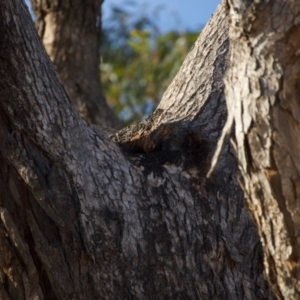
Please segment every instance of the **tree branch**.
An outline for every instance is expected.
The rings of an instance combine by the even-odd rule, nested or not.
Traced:
[[[299,208],[299,144],[299,87],[298,89],[300,59],[297,53],[300,46],[298,37],[300,33],[299,21],[300,11],[299,4],[293,1],[230,1],[231,8],[230,12],[231,20],[230,36],[231,40],[231,67],[226,77],[226,95],[228,106],[234,119],[236,146],[249,207],[256,221],[264,247],[266,272],[278,297],[284,299],[298,299],[300,295],[299,280],[298,276],[299,270],[299,221],[300,217]]]

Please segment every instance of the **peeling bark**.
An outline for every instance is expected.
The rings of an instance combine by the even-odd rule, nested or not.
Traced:
[[[300,191],[299,187],[300,161],[299,151],[300,139],[299,94],[300,60],[299,54],[300,44],[300,7],[298,1],[247,1],[231,0],[230,5],[230,17],[231,21],[230,32],[231,45],[230,66],[226,81],[226,95],[228,107],[230,112],[229,121],[235,123],[235,142],[248,206],[257,224],[264,249],[266,272],[276,294],[279,299],[300,299],[299,266],[299,249]]]
[[[99,125],[103,127],[120,128],[120,123],[107,104],[102,92],[100,84],[99,56],[101,16],[101,8],[102,0],[95,0],[91,1],[79,0],[66,1],[62,0],[49,1],[37,0],[31,0],[36,17],[36,27],[47,52],[54,64],[61,80],[74,103],[81,116],[91,123]]]
[[[244,197],[236,179],[238,172],[235,158],[228,143],[224,147],[220,160],[212,177],[206,180],[206,173],[227,115],[222,80],[225,71],[228,46],[226,7],[221,4],[191,51],[159,107],[149,119],[120,132],[111,138],[79,117],[58,79],[51,63],[41,45],[22,1],[4,0],[0,10],[0,133],[3,142],[0,146],[0,252],[0,295],[12,299],[225,299],[274,299],[263,274],[262,250],[256,228],[244,206]]]

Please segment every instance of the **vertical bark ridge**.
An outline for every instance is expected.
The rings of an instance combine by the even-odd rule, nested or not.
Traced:
[[[230,5],[231,25],[230,32],[231,44],[230,67],[226,81],[226,95],[228,106],[234,116],[236,145],[241,170],[244,180],[244,188],[247,195],[248,205],[257,223],[264,248],[266,273],[278,297],[282,299],[296,299],[300,298],[299,271],[299,191],[298,187],[300,166],[299,162],[299,103],[298,99],[299,91],[298,87],[300,64],[298,53],[300,28],[299,23],[300,9],[299,4],[293,1],[229,1]]]

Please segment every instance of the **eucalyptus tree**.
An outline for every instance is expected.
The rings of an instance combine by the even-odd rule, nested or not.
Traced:
[[[77,113],[38,37],[29,14],[21,0],[3,0],[0,7],[0,122],[1,137],[0,154],[0,298],[6,299],[274,299],[264,275],[263,254],[259,233],[265,250],[266,273],[279,298],[294,299],[298,298],[297,213],[297,58],[297,5],[292,1],[238,1],[222,2],[194,45],[155,111],[147,120],[132,125],[110,136],[86,121]],[[207,175],[216,149],[220,149],[218,162],[208,179]],[[239,182],[246,193],[248,205],[259,228],[258,232],[244,204],[244,195]],[[226,92],[229,110],[227,115],[223,78],[227,69]],[[229,26],[231,43],[229,56],[228,30]],[[220,136],[223,147],[216,147]],[[233,133],[232,141],[225,137]],[[284,20],[279,10],[287,16]]]

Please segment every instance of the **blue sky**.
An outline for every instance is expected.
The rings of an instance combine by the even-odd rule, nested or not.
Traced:
[[[162,31],[167,31],[171,29],[183,30],[188,29],[193,30],[197,30],[205,25],[221,0],[218,0],[155,0],[148,1],[144,0],[133,0],[138,4],[144,5],[146,11],[150,14],[154,12],[155,8],[159,8],[157,13],[154,16],[161,28]],[[121,6],[129,0],[105,0],[103,6],[103,11],[104,19],[109,16],[110,7],[115,4]],[[25,0],[28,5],[30,0]]]
[[[158,0],[153,0],[149,1],[143,0],[134,0],[138,4],[145,5],[145,9],[149,14],[153,13],[155,7],[162,7],[158,9],[159,13],[154,15],[155,18],[160,26],[162,31],[167,31],[171,29],[175,29],[182,30],[187,29],[196,30],[205,25],[216,8],[220,2],[220,0]],[[122,6],[126,0],[105,0],[103,6],[103,15],[104,19],[109,16],[110,7],[115,4],[119,6]]]

